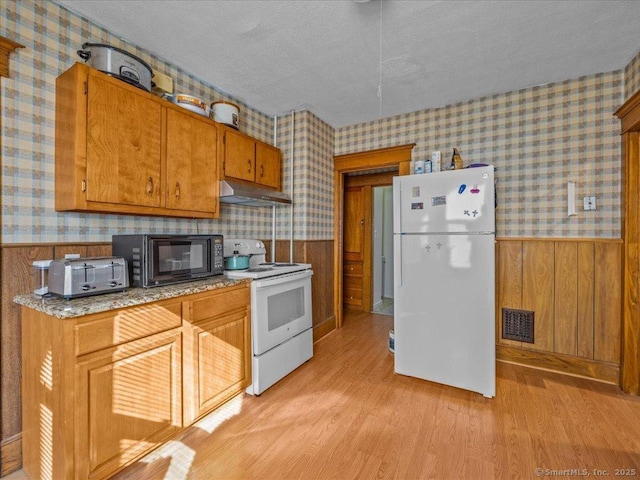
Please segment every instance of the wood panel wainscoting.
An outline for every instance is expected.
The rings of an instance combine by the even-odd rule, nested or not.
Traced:
[[[621,339],[623,242],[618,239],[525,239],[499,238],[497,242],[496,263],[496,325],[497,359],[596,379],[617,385],[620,380],[620,347]],[[534,311],[534,343],[515,341],[503,338],[502,311],[506,309]]]
[[[2,429],[2,440],[0,444],[2,464],[0,470],[0,477],[22,468],[22,455],[21,434],[22,430],[21,361],[21,324],[20,307],[11,300],[15,295],[27,293],[33,289],[33,277],[32,262],[38,260],[63,258],[67,254],[77,253],[83,256],[98,256],[111,255],[111,243],[76,243],[72,244],[3,245],[1,249],[1,321],[0,340],[1,352],[0,359],[1,387],[0,398]]]

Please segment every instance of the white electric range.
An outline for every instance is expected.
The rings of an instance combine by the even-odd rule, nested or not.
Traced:
[[[248,394],[258,395],[310,359],[313,355],[312,315],[311,302],[311,277],[313,273],[310,264],[286,263],[269,263],[265,262],[266,250],[262,241],[251,239],[229,239],[224,241],[224,257],[249,255],[249,268],[240,270],[226,270],[224,274],[230,278],[252,278],[251,288],[252,340],[252,385],[246,389]]]

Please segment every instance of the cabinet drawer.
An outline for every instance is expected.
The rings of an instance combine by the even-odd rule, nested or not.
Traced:
[[[344,278],[344,288],[347,289],[358,289],[362,290],[363,281],[363,277],[361,276],[350,276],[345,275]]]
[[[362,305],[362,290],[354,288],[344,288],[344,292],[343,299],[344,303],[354,305]]]
[[[363,268],[362,267],[362,263],[345,263],[343,269],[343,274],[346,275],[362,275]]]
[[[155,304],[133,307],[120,310],[115,313],[106,314],[77,324],[75,328],[75,354],[78,356],[127,342],[181,326],[181,302],[166,304]]]
[[[240,309],[246,309],[250,302],[250,292],[248,286],[240,289],[229,291],[222,291],[214,293],[206,297],[188,302],[188,307],[185,313],[185,318],[191,322],[195,322],[213,317],[219,316]]]

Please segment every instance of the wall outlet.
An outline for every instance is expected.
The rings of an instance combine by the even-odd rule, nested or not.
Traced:
[[[596,197],[594,196],[587,196],[583,198],[584,206],[584,211],[596,210]]]

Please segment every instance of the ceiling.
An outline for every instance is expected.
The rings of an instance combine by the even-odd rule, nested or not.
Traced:
[[[581,1],[522,1],[315,0],[179,0],[55,0],[126,40],[164,58],[269,116],[308,109],[335,128],[499,93],[623,68],[640,50],[640,4],[637,0]]]

